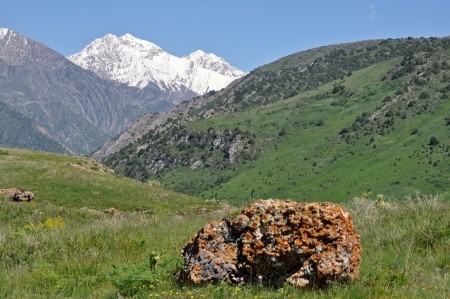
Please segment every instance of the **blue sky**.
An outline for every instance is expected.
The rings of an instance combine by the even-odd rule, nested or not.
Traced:
[[[198,49],[213,53],[224,58],[235,66],[247,71],[292,53],[320,46],[345,42],[380,38],[446,36],[450,35],[450,0],[407,0],[339,0],[316,0],[312,1],[294,0],[138,0],[117,1],[113,0],[3,0],[0,4],[0,26],[12,29],[47,45],[64,55],[69,55],[79,51],[93,40],[109,33],[120,35],[127,33],[153,42],[172,54],[179,56],[186,55]]]

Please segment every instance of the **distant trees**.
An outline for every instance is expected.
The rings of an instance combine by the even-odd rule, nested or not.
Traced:
[[[345,90],[345,86],[341,85],[336,85],[333,87],[332,94],[343,94]]]
[[[282,128],[278,133],[279,136],[285,136],[287,132],[286,132],[285,128]]]
[[[430,96],[428,92],[425,91],[421,93],[419,97],[421,99],[428,99]]]
[[[439,143],[438,139],[437,138],[433,136],[433,137],[430,138],[429,145],[434,146],[434,145],[438,145]]]

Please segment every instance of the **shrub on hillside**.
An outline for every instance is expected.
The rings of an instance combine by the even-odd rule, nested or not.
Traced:
[[[427,92],[425,91],[421,93],[419,97],[421,99],[428,99],[430,96],[431,95]]]
[[[177,258],[152,252],[147,260],[136,264],[117,267],[111,272],[110,277],[111,281],[118,291],[123,296],[134,296],[141,293],[145,293],[153,289],[157,289],[160,284],[165,282],[169,279],[179,266],[181,262],[180,258]]]
[[[433,146],[434,145],[438,145],[439,143],[438,139],[437,138],[433,136],[433,137],[430,138],[429,145]]]

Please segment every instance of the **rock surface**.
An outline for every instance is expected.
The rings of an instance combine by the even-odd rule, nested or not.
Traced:
[[[181,282],[197,283],[225,281],[232,283],[258,283],[278,287],[285,283],[297,286],[323,286],[333,281],[342,281],[358,278],[362,248],[359,236],[356,232],[352,223],[350,214],[344,211],[341,206],[333,203],[297,203],[292,201],[272,200],[258,200],[249,205],[237,216],[207,223],[185,247],[182,254],[186,265],[179,275]]]
[[[107,214],[111,215],[111,216],[119,218],[123,218],[124,216],[123,212],[113,207],[109,208],[108,208],[104,210],[104,213]]]
[[[5,189],[0,189],[0,193],[14,201],[21,202],[27,202],[31,201],[34,197],[34,193],[27,191],[23,191],[17,188],[9,188]]]

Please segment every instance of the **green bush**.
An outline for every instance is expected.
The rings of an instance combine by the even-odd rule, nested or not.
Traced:
[[[437,138],[433,136],[433,137],[430,138],[429,145],[433,146],[434,145],[438,145],[439,143],[438,139]]]
[[[419,97],[421,99],[426,99],[430,98],[430,94],[427,92],[425,91],[421,93]]]
[[[158,287],[158,285],[171,279],[171,277],[178,267],[181,261],[179,258],[158,254],[152,252],[147,260],[136,264],[128,265],[114,268],[110,275],[111,281],[121,295],[126,296],[133,296],[138,294],[147,292]]]

